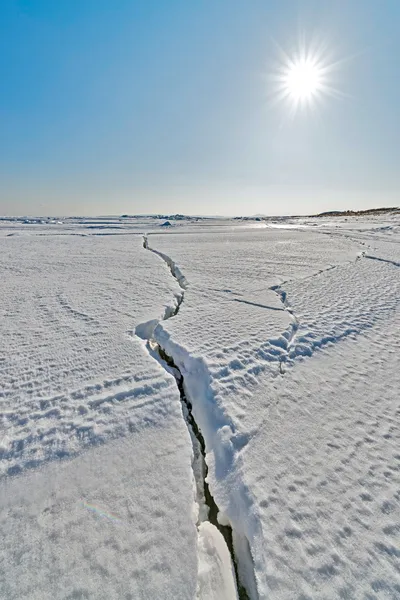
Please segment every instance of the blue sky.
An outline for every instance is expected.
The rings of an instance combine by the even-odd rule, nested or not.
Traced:
[[[333,209],[399,205],[400,172],[400,2],[396,0],[200,0],[8,0],[0,3],[0,214],[100,214],[178,212],[190,214],[301,214]],[[344,59],[331,75],[333,85],[345,95],[326,99],[291,116],[288,101],[271,102],[273,87],[270,77],[278,58],[276,42],[290,55],[297,49],[300,32],[308,40],[319,38],[329,51],[329,61]]]

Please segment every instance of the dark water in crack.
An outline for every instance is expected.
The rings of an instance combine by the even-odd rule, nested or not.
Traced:
[[[187,409],[186,421],[198,441],[200,445],[205,467],[204,479],[203,481],[205,502],[208,508],[208,519],[220,532],[223,536],[232,558],[234,569],[239,600],[250,600],[246,590],[240,582],[237,563],[233,543],[232,527],[225,525],[221,525],[218,520],[219,509],[210,491],[209,486],[206,480],[208,471],[206,460],[205,462],[206,452],[205,442],[192,413],[192,405],[185,393],[183,376],[171,357],[157,344],[158,354],[162,360],[179,373],[180,377],[176,379],[177,384],[180,394],[181,401]]]
[[[219,530],[223,537],[230,553],[234,569],[236,584],[239,600],[250,600],[247,592],[245,588],[241,583],[239,577],[237,561],[234,549],[232,528],[227,525],[221,525],[218,520],[219,509],[210,491],[209,486],[206,480],[208,471],[208,467],[206,461],[206,451],[205,442],[192,413],[192,405],[185,393],[183,376],[171,357],[153,340],[148,340],[152,344],[152,348],[157,352],[161,360],[174,370],[179,376],[175,378],[179,390],[181,402],[184,408],[183,413],[187,425],[199,443],[203,460],[204,468],[203,477],[201,483],[203,488],[205,503],[208,508],[208,520],[212,524]],[[172,313],[165,316],[164,321],[177,315],[184,299],[184,291],[185,287],[180,278],[176,275],[173,263],[166,260],[166,257],[160,255],[167,264],[173,277],[177,280],[182,290],[181,296],[177,298],[177,305],[175,309]],[[147,236],[143,236],[143,245],[144,249],[160,254],[149,247]]]

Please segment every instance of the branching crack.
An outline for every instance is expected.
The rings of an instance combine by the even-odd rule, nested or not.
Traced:
[[[279,371],[282,376],[285,372],[284,367],[284,363],[290,356],[290,351],[295,342],[300,323],[292,308],[290,306],[287,300],[287,296],[286,291],[282,290],[280,286],[274,286],[269,288],[276,293],[279,297],[281,301],[283,306],[283,310],[287,311],[291,318],[292,323],[287,335],[286,353],[284,357],[279,359]]]
[[[249,600],[248,594],[239,577],[238,563],[233,544],[233,533],[231,525],[222,525],[218,519],[219,509],[211,492],[207,481],[208,467],[206,460],[206,447],[204,438],[193,416],[192,405],[185,391],[184,377],[172,358],[155,340],[152,333],[147,340],[146,346],[151,356],[157,360],[167,370],[174,375],[179,391],[183,414],[192,442],[194,460],[192,466],[196,484],[199,507],[199,520],[198,525],[203,521],[207,520],[219,530],[223,537],[230,553],[234,569],[239,600]],[[184,291],[187,287],[187,281],[173,261],[168,256],[149,247],[147,236],[143,236],[143,247],[161,257],[169,267],[172,275],[178,282],[182,290],[175,309],[166,311],[163,320],[167,320],[177,315],[184,300]],[[140,324],[137,329],[141,329]]]

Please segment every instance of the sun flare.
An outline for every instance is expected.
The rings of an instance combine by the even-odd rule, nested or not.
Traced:
[[[307,47],[305,43],[301,43],[293,54],[289,55],[279,47],[279,61],[274,75],[269,76],[269,93],[277,103],[283,99],[288,106],[292,115],[301,109],[311,108],[328,96],[341,96],[340,92],[333,88],[332,73],[338,66],[340,61],[330,62],[322,48],[311,45]]]
[[[318,93],[321,88],[322,80],[322,76],[321,69],[309,59],[304,59],[292,63],[287,70],[285,83],[288,95],[292,97],[296,100],[304,101],[309,100]]]

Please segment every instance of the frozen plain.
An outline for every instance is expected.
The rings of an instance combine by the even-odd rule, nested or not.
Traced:
[[[400,483],[399,370],[400,226],[398,217],[365,218],[281,221],[250,224],[227,221],[181,224],[164,232],[159,222],[147,220],[47,223],[4,222],[0,231],[2,342],[0,361],[1,439],[0,526],[3,543],[0,558],[0,598],[235,598],[235,573],[225,541],[207,517],[202,482],[206,474],[190,421],[193,417],[204,439],[208,487],[219,509],[218,521],[231,526],[238,577],[249,598],[295,599],[324,598],[400,598]]]

